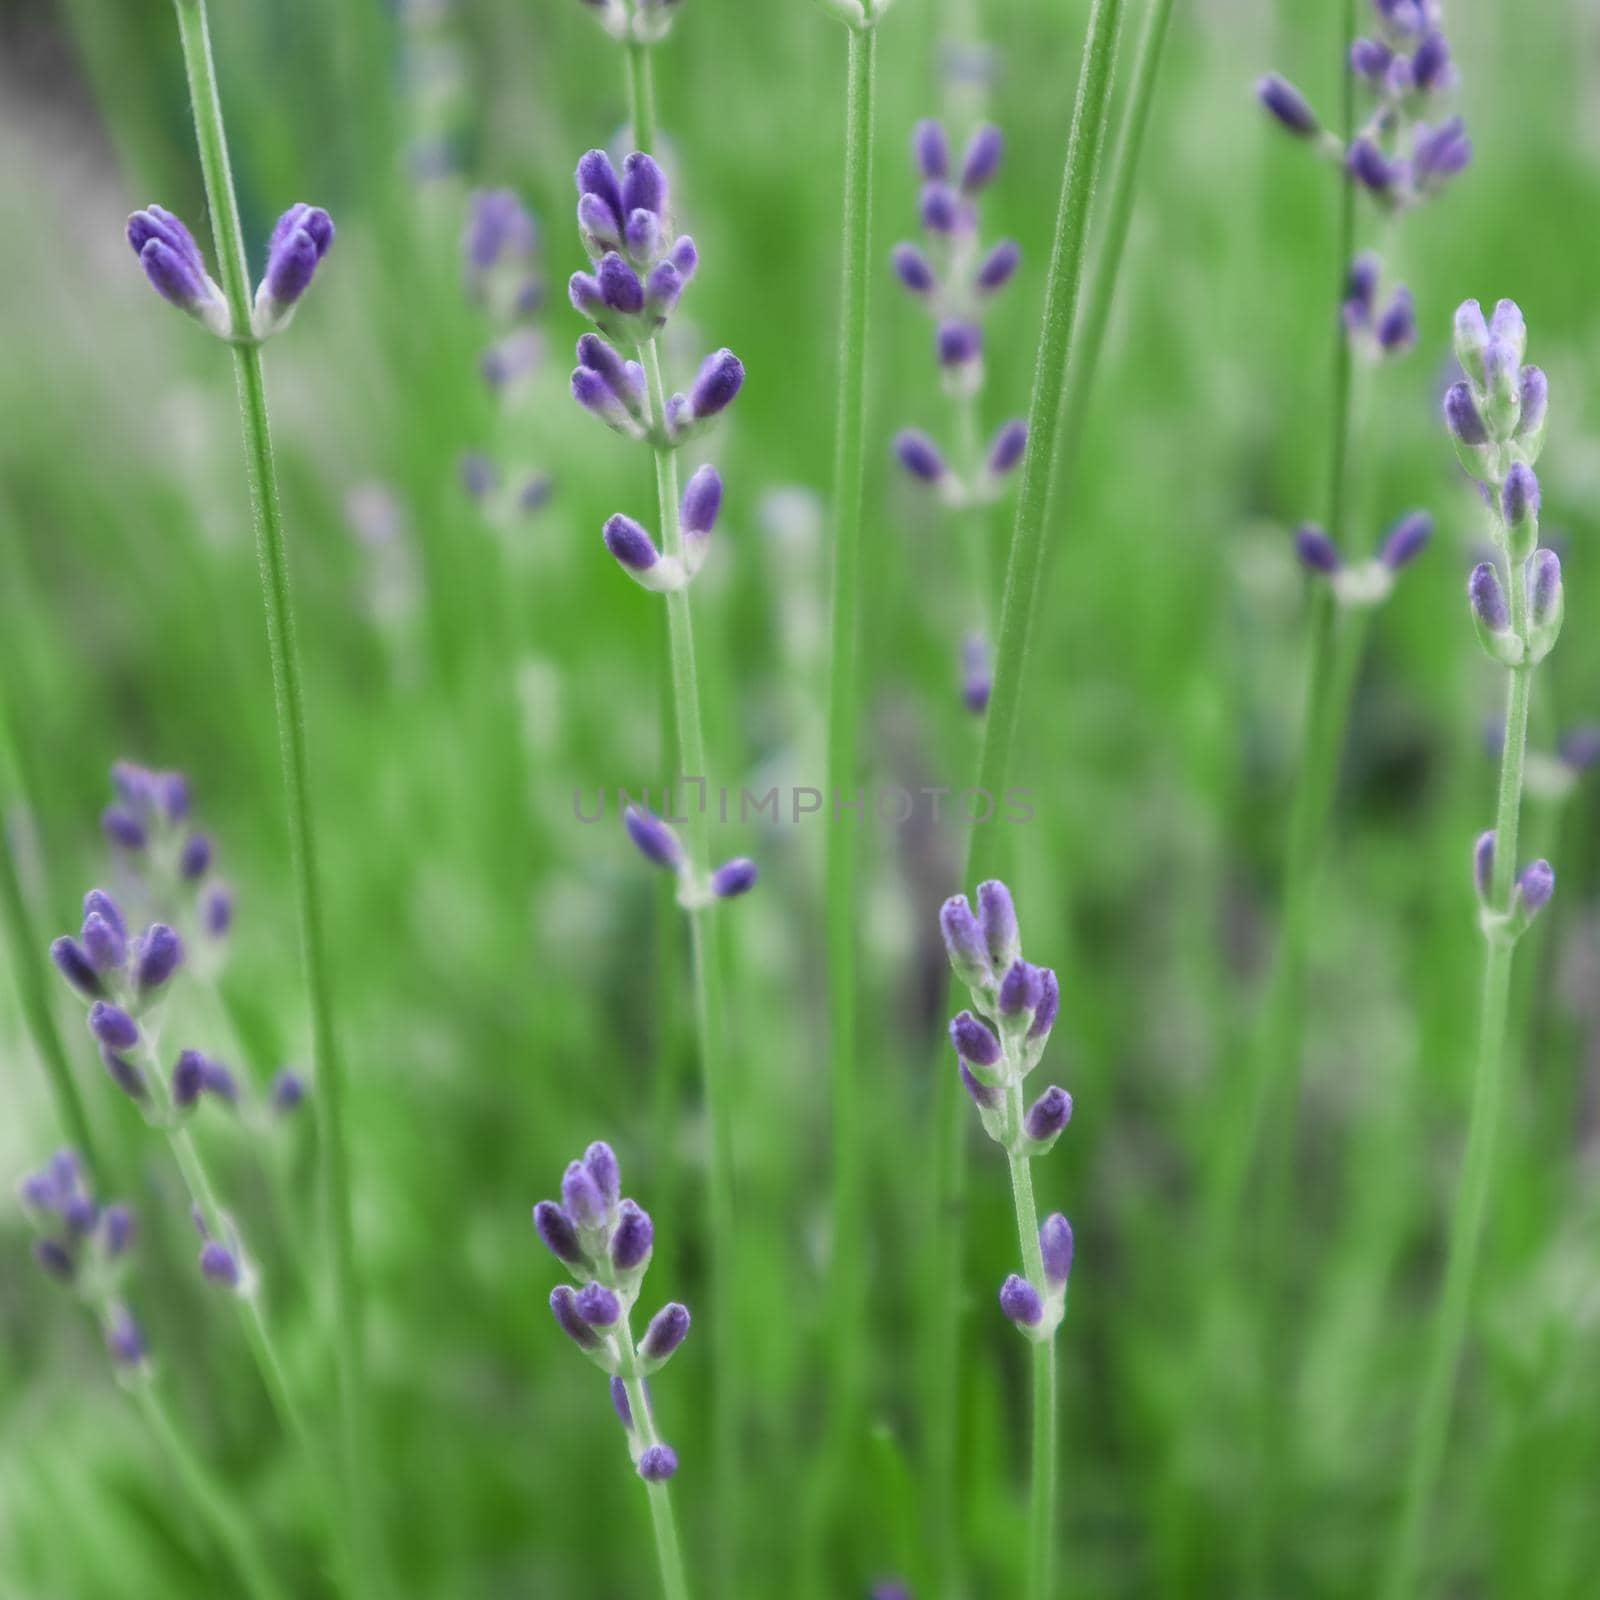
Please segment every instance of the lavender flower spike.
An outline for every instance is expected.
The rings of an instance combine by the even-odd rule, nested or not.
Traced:
[[[628,834],[642,854],[654,864],[674,870],[681,870],[685,860],[682,846],[673,830],[663,821],[650,812],[638,806],[628,806],[624,819]]]
[[[229,308],[221,288],[207,275],[197,243],[181,220],[160,206],[151,205],[128,218],[127,237],[155,292],[197,320],[220,338],[229,338],[232,332]]]
[[[334,238],[334,226],[326,210],[301,202],[282,214],[270,239],[266,271],[256,293],[252,316],[252,331],[257,339],[268,337],[286,327]]]

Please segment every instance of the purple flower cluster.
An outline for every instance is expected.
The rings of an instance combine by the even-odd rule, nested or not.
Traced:
[[[1414,299],[1409,289],[1400,284],[1380,306],[1381,260],[1371,251],[1358,255],[1348,271],[1341,313],[1344,326],[1354,344],[1376,360],[1407,354],[1415,345],[1417,334]]]
[[[335,229],[328,212],[302,202],[290,207],[276,222],[269,240],[266,268],[255,295],[249,328],[235,329],[227,300],[218,284],[208,275],[198,244],[181,220],[158,205],[149,206],[129,217],[126,235],[154,290],[222,338],[260,341],[286,327],[333,240]]]
[[[18,1195],[35,1234],[34,1257],[42,1272],[73,1289],[102,1322],[109,1354],[119,1370],[142,1370],[147,1355],[141,1331],[119,1294],[136,1230],[132,1211],[122,1203],[97,1204],[87,1182],[79,1157],[72,1150],[61,1150],[43,1169],[24,1178],[18,1186]]]
[[[1023,1085],[1040,1061],[1060,1009],[1060,989],[1055,973],[1025,961],[1013,898],[1005,884],[993,879],[978,886],[976,913],[964,894],[947,899],[940,912],[941,931],[954,975],[969,991],[972,1006],[954,1016],[949,1027],[961,1081],[977,1108],[986,1133],[1017,1162],[1047,1154],[1072,1118],[1071,1094],[1054,1084],[1027,1105]],[[1012,1275],[1001,1289],[1001,1308],[1029,1337],[1048,1339],[1062,1321],[1073,1250],[1072,1230],[1065,1217],[1055,1214],[1046,1219],[1039,1232],[1042,1282]]]
[[[110,769],[114,801],[101,814],[102,831],[151,900],[159,904],[185,904],[192,907],[192,921],[185,928],[212,961],[233,924],[234,904],[232,891],[216,872],[216,848],[210,836],[192,825],[190,785],[183,773],[156,771],[122,760]]]
[[[680,839],[666,821],[640,806],[630,805],[624,812],[624,824],[630,838],[643,856],[653,864],[676,873],[679,880],[679,903],[689,910],[698,909],[714,901],[735,898],[750,891],[758,880],[758,870],[754,861],[744,857],[732,858],[710,872],[704,881],[699,880]]]
[[[649,1482],[663,1482],[677,1471],[677,1455],[657,1434],[647,1378],[666,1364],[688,1333],[691,1318],[685,1306],[672,1301],[656,1312],[636,1346],[629,1324],[653,1251],[653,1226],[649,1215],[632,1200],[622,1197],[619,1165],[610,1145],[597,1141],[563,1173],[560,1201],[540,1201],[533,1209],[533,1222],[540,1238],[579,1286],[560,1285],[551,1293],[550,1306],[557,1324],[611,1380],[611,1396],[639,1475]]]
[[[1263,106],[1288,132],[1315,143],[1386,211],[1402,211],[1434,195],[1469,163],[1473,149],[1460,116],[1441,118],[1436,108],[1457,82],[1437,0],[1373,0],[1377,35],[1355,40],[1348,68],[1374,100],[1367,121],[1347,145],[1327,130],[1300,91],[1276,73],[1260,79],[1256,91]]]
[[[545,288],[540,263],[538,230],[533,218],[512,189],[477,190],[470,196],[462,246],[467,295],[494,324],[494,338],[478,361],[481,378],[503,412],[509,412],[528,400],[532,382],[546,362],[544,338],[529,322],[545,305]],[[501,463],[480,452],[468,452],[459,461],[462,486],[496,523],[533,515],[548,505],[554,489],[548,472],[510,463]]]
[[[1378,605],[1390,595],[1397,574],[1419,557],[1431,541],[1435,521],[1427,511],[1412,510],[1393,523],[1385,533],[1374,558],[1358,563],[1347,562],[1326,532],[1314,524],[1303,524],[1294,531],[1295,552],[1307,571],[1330,582],[1336,599],[1344,606],[1355,607]]]

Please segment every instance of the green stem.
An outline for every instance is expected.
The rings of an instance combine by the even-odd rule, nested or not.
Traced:
[[[247,1592],[257,1600],[283,1600],[284,1591],[270,1573],[248,1523],[221,1488],[221,1478],[202,1463],[171,1416],[151,1377],[145,1374],[128,1384],[136,1403],[194,1507],[237,1572]]]
[[[1382,1592],[1387,1600],[1415,1600],[1427,1520],[1447,1446],[1456,1380],[1466,1340],[1475,1273],[1485,1221],[1508,1059],[1507,1024],[1515,935],[1501,924],[1486,925],[1478,1055],[1474,1074],[1466,1147],[1449,1228],[1445,1274],[1408,1464],[1403,1504]],[[1489,904],[1498,913],[1508,913],[1513,902],[1532,675],[1530,664],[1509,671],[1505,735],[1496,814],[1495,853]],[[1513,558],[1507,562],[1512,628],[1525,641],[1528,633],[1528,597],[1523,561]]]
[[[876,29],[872,25],[848,31],[846,120],[840,304],[841,322],[833,477],[834,542],[831,573],[826,790],[833,810],[825,835],[825,917],[833,1130],[833,1157],[829,1345],[830,1447],[824,1477],[832,1488],[838,1486],[842,1466],[858,1441],[863,1400],[866,1300],[859,1219],[862,1182],[861,1117],[856,1051],[859,817],[845,822],[837,809],[838,800],[853,801],[857,792],[860,683],[861,543],[871,247],[870,237],[876,85]]]
[[[713,1426],[718,1507],[717,1573],[719,1593],[730,1595],[735,1581],[735,1543],[740,1525],[737,1511],[742,1489],[738,1460],[739,1370],[734,1294],[736,1277],[733,1115],[723,1038],[724,988],[719,948],[706,907],[688,912],[693,956],[694,1002],[711,1141],[708,1181],[708,1206],[712,1251]],[[691,872],[700,877],[710,871],[708,795],[710,781],[702,725],[692,613],[687,586],[666,594],[674,710],[678,737],[678,777],[685,802],[683,819]],[[658,442],[654,449],[660,523],[665,553],[671,558],[682,558],[677,454],[670,446]],[[658,348],[653,340],[638,351],[650,383],[653,411],[658,427],[665,416],[666,392]],[[689,784],[699,784],[697,800],[689,800]]]
[[[657,125],[654,88],[652,47],[632,40],[625,47],[625,57],[634,149],[648,153],[654,151],[657,141]]]
[[[90,1171],[104,1180],[86,1110],[52,1011],[43,947],[31,920],[10,837],[0,837],[0,906],[18,998],[39,1059],[44,1068],[63,1132],[84,1158]],[[0,705],[0,742],[10,744],[10,722]],[[12,767],[21,782],[21,773],[13,752]],[[38,814],[24,797],[30,819]]]
[[[310,1017],[325,1226],[331,1254],[337,1334],[335,1340],[342,1433],[342,1468],[352,1587],[358,1591],[385,1592],[384,1547],[377,1535],[362,1291],[357,1273],[348,1144],[344,1122],[344,1076],[334,1028],[331,974],[325,935],[312,805],[304,692],[294,622],[285,531],[279,502],[259,345],[249,337],[250,291],[241,220],[229,162],[204,0],[175,0],[207,199],[212,218],[218,262],[236,336],[233,348],[243,437],[256,534],[288,811],[292,872],[298,904],[300,943]]]
[[[664,1600],[690,1600],[668,1482],[647,1482],[654,1535]],[[641,1451],[660,1442],[643,1378],[638,1373],[637,1356],[628,1320],[626,1316],[618,1322],[617,1335],[622,1354],[621,1372],[634,1428],[638,1431]]]
[[[1056,523],[1046,516],[1053,462],[1060,452],[1072,336],[1082,284],[1090,209],[1109,116],[1114,62],[1123,9],[1122,0],[1092,0],[1069,136],[1047,280],[1041,337],[1028,418],[1029,432],[1006,571],[993,690],[986,718],[978,786],[994,796],[1003,795],[1011,771],[1040,577],[1048,555],[1046,534]],[[929,1421],[929,1507],[938,1559],[938,1594],[947,1594],[954,1585],[959,1549],[953,1532],[960,1502],[956,1484],[959,1461],[961,1269],[963,1260],[966,1150],[958,1074],[941,1070],[935,1088],[933,1174],[934,1258],[929,1276],[930,1299],[924,1325],[930,1348],[929,1383],[924,1405]],[[965,883],[989,871],[999,850],[999,829],[971,835]]]

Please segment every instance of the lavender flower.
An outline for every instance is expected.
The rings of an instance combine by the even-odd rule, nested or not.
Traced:
[[[1388,532],[1381,548],[1379,560],[1391,571],[1397,571],[1414,560],[1425,549],[1431,538],[1434,524],[1432,516],[1422,511],[1414,511],[1399,520]]]
[[[674,831],[662,820],[643,808],[631,806],[626,809],[624,819],[627,832],[645,858],[655,864],[675,871],[681,870],[685,862],[682,845]]]
[[[624,1428],[636,1469],[646,1481],[661,1482],[677,1470],[677,1457],[658,1437],[643,1380],[665,1364],[689,1332],[689,1314],[683,1306],[671,1302],[654,1316],[636,1348],[630,1324],[651,1254],[654,1233],[648,1216],[633,1200],[620,1197],[620,1173],[611,1146],[596,1142],[562,1177],[562,1202],[542,1201],[534,1209],[534,1225],[546,1246],[580,1284],[577,1290],[562,1284],[551,1294],[551,1310],[559,1326],[610,1378],[613,1403]]]
[[[268,337],[286,327],[333,240],[335,228],[326,210],[300,202],[284,212],[275,226],[269,242],[267,266],[255,297],[252,315],[252,331],[257,339]]]
[[[219,285],[208,276],[198,245],[182,221],[164,208],[153,204],[129,217],[127,225],[128,240],[155,291],[222,339],[231,336],[231,317],[227,301]]]
[[[758,871],[755,863],[747,858],[735,858],[718,867],[711,875],[710,886],[712,894],[720,899],[732,898],[746,893],[755,886],[758,878]]]
[[[1309,139],[1321,133],[1321,125],[1311,107],[1299,90],[1278,74],[1268,74],[1257,81],[1256,94],[1263,107],[1290,133]]]

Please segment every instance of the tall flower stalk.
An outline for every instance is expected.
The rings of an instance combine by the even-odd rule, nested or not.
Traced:
[[[1543,444],[1549,390],[1542,370],[1523,364],[1527,334],[1521,311],[1513,301],[1501,300],[1487,323],[1476,300],[1464,302],[1455,316],[1455,351],[1465,376],[1446,395],[1444,415],[1461,463],[1481,488],[1497,557],[1474,568],[1468,583],[1469,608],[1479,640],[1489,658],[1507,672],[1505,724],[1494,827],[1475,842],[1473,865],[1484,951],[1479,1028],[1466,1146],[1451,1213],[1445,1269],[1408,1463],[1402,1511],[1389,1557],[1383,1592],[1391,1600],[1415,1595],[1429,1512],[1448,1442],[1453,1395],[1465,1343],[1509,1060],[1507,1024],[1515,946],[1555,891],[1555,874],[1544,859],[1517,869],[1517,850],[1527,751],[1528,717],[1535,670],[1553,648],[1562,626],[1564,602],[1560,563],[1554,551],[1539,546],[1540,488],[1533,470]]]
[[[1008,888],[996,879],[978,886],[976,915],[963,894],[946,901],[939,922],[954,974],[969,991],[972,1007],[953,1018],[949,1031],[958,1059],[957,1078],[976,1106],[985,1131],[1007,1154],[1024,1274],[1008,1276],[1000,1292],[1000,1307],[1034,1346],[1030,1516],[1024,1592],[1029,1600],[1051,1600],[1054,1574],[1058,1403],[1055,1335],[1065,1317],[1068,1281],[1073,1257],[1073,1232],[1065,1217],[1055,1213],[1039,1225],[1032,1181],[1032,1162],[1051,1149],[1072,1118],[1072,1096],[1054,1085],[1027,1106],[1024,1082],[1040,1062],[1061,1005],[1055,972],[1024,961],[1015,908]]]
[[[674,236],[667,178],[658,164],[642,151],[627,156],[620,177],[603,151],[591,150],[577,167],[579,232],[595,271],[574,273],[569,286],[572,304],[600,330],[580,338],[571,388],[576,402],[616,432],[649,445],[654,465],[661,544],[629,515],[614,514],[603,527],[604,545],[629,578],[665,599],[678,764],[676,787],[684,807],[682,840],[663,819],[635,808],[626,816],[629,833],[647,858],[677,874],[679,903],[689,920],[696,1018],[711,1140],[708,1194],[713,1261],[712,1342],[716,1377],[713,1398],[716,1480],[722,1527],[717,1566],[723,1592],[731,1592],[740,1483],[738,1460],[739,1404],[735,1306],[734,1150],[731,1097],[723,1029],[724,985],[719,946],[709,917],[714,906],[753,887],[756,868],[742,857],[712,869],[707,801],[709,782],[689,588],[707,558],[724,491],[715,468],[702,464],[679,493],[678,450],[710,429],[743,387],[744,368],[725,347],[705,357],[688,392],[668,392],[659,337],[699,265],[697,248],[689,235]]]
[[[1082,285],[1092,201],[1109,122],[1113,72],[1124,0],[1094,0],[1090,9],[1046,280],[1044,312],[1027,425],[1027,441],[1006,568],[993,680],[979,767],[978,789],[991,795],[1004,794],[1010,777],[1029,661],[1037,593],[1049,553],[1047,509],[1053,465],[1060,449],[1074,329]],[[936,1082],[932,1169],[933,1213],[938,1219],[926,1322],[931,1343],[925,1407],[929,1428],[930,1498],[953,1520],[959,1504],[956,1486],[961,1401],[959,1324],[966,1153],[959,1084],[947,1074]],[[968,863],[992,871],[1000,851],[999,829],[973,832]],[[954,1583],[955,1541],[942,1539],[939,1581],[943,1592]]]
[[[664,1600],[688,1600],[689,1594],[668,1485],[680,1466],[675,1450],[663,1441],[656,1423],[648,1378],[670,1359],[690,1330],[689,1311],[674,1301],[657,1312],[636,1344],[630,1321],[653,1252],[654,1230],[650,1216],[631,1199],[622,1198],[619,1166],[610,1146],[598,1141],[565,1169],[559,1202],[542,1200],[533,1210],[534,1225],[546,1246],[576,1280],[578,1289],[563,1284],[551,1292],[550,1303],[556,1322],[590,1360],[609,1376],[612,1402],[625,1432],[635,1469],[648,1490]]]
[[[263,341],[287,326],[330,244],[334,231],[325,211],[301,203],[282,215],[271,238],[265,275],[252,297],[240,213],[231,172],[204,0],[175,0],[207,203],[211,214],[221,287],[207,276],[198,248],[179,220],[153,206],[133,220],[128,233],[154,288],[231,346],[265,610],[286,796],[302,960],[311,1028],[325,1224],[332,1267],[341,1440],[341,1479],[351,1552],[349,1582],[359,1592],[381,1592],[386,1588],[384,1556],[375,1518],[364,1306],[356,1259],[343,1067],[335,1025],[332,975],[322,909],[322,887],[313,810],[304,685],[296,636],[287,544],[273,457],[261,348]]]

